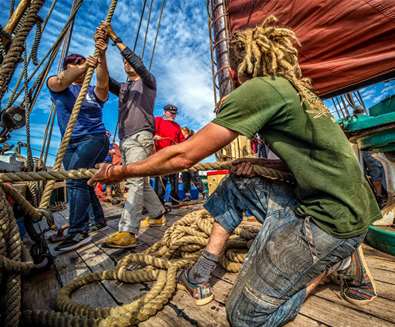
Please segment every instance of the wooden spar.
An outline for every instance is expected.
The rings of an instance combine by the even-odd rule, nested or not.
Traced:
[[[24,13],[31,1],[29,0],[21,0],[10,18],[5,26],[4,25],[3,31],[9,34],[13,32]]]

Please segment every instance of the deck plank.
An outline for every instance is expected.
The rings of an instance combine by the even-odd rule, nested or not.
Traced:
[[[395,317],[394,313],[395,303],[394,301],[378,297],[373,301],[365,305],[357,306],[350,303],[343,299],[339,295],[339,290],[336,288],[326,287],[322,287],[315,294],[315,296],[332,302],[340,305],[344,308],[349,308],[359,312],[363,312],[370,315],[378,318],[384,321],[387,321],[395,324]]]
[[[75,251],[60,255],[55,258],[55,268],[46,275],[41,274],[36,278],[25,279],[24,298],[25,307],[35,309],[44,309],[53,308],[54,296],[58,289],[77,276],[89,272],[100,271],[113,268],[120,258],[129,253],[140,252],[160,239],[167,228],[192,210],[200,209],[202,205],[194,205],[189,207],[182,207],[167,214],[167,222],[166,226],[141,230],[138,236],[139,242],[137,246],[131,250],[109,249],[101,246],[103,240],[110,234],[117,230],[121,208],[105,207],[106,215],[110,216],[107,227],[93,234],[93,238],[91,243]],[[362,307],[357,307],[340,298],[338,289],[332,286],[328,287],[322,287],[308,299],[297,316],[287,327],[346,326],[354,327],[369,326],[395,326],[395,317],[394,313],[395,301],[395,257],[383,253],[364,244],[367,261],[376,281],[379,298],[369,304]],[[229,326],[226,318],[225,305],[238,274],[227,273],[220,267],[214,272],[213,285],[215,300],[207,306],[200,307],[195,305],[187,293],[178,290],[167,305],[153,317],[139,325],[143,327],[212,326]],[[113,306],[119,304],[128,303],[146,291],[150,286],[149,282],[131,285],[115,281],[105,281],[100,283],[86,286],[72,295],[76,301],[94,306]],[[56,213],[57,222],[64,224],[67,220],[67,210]],[[35,301],[39,296],[41,301]],[[28,287],[34,284],[33,288]]]
[[[325,299],[319,298],[316,296],[310,296],[303,305],[300,312],[310,318],[328,325],[330,326],[345,327],[358,327],[365,326],[374,327],[395,326],[391,323],[365,313],[344,306]]]

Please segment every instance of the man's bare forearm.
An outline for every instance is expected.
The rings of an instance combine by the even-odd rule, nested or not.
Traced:
[[[106,55],[104,54],[100,56],[98,65],[96,68],[96,76],[97,80],[96,87],[96,92],[99,96],[102,101],[106,100],[108,96],[109,88],[109,74],[106,59]]]
[[[81,66],[77,66],[71,67],[61,72],[56,76],[53,76],[49,78],[48,82],[48,86],[54,91],[62,91],[66,89],[68,87],[79,77],[86,71],[86,65],[79,65]]]
[[[195,164],[198,160],[194,161],[186,156],[182,146],[184,145],[180,144],[165,148],[155,153],[146,159],[123,167],[114,167],[115,171],[121,172],[126,177],[132,177],[155,176],[169,174],[189,168]]]

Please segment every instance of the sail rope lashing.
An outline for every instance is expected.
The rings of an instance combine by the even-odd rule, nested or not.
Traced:
[[[60,46],[61,43],[64,37],[67,32],[69,27],[73,22],[78,11],[82,4],[83,0],[78,0],[77,4],[74,9],[70,15],[58,37],[50,48],[29,76],[28,81],[29,83],[33,78],[37,72],[50,56],[54,54]],[[12,106],[22,93],[23,89],[17,90],[22,80],[22,76],[21,74],[15,87],[10,96],[6,108]]]
[[[10,46],[10,48],[7,52],[0,67],[0,100],[1,100],[7,89],[9,83],[15,70],[16,66],[20,59],[23,51],[25,42],[27,37],[33,26],[36,22],[36,17],[38,13],[44,2],[44,0],[33,0],[27,10],[27,16],[24,20],[23,26],[15,35]]]
[[[58,151],[55,161],[54,165],[54,169],[57,170],[61,168],[62,162],[68,145],[71,138],[74,126],[78,118],[78,115],[82,104],[85,99],[88,90],[89,84],[91,80],[93,75],[94,69],[93,67],[88,67],[85,76],[84,80],[82,84],[80,92],[75,102],[65,131],[60,145]],[[46,185],[44,191],[40,204],[40,208],[45,208],[49,207],[50,197],[55,184],[54,181],[49,181]],[[113,15],[117,4],[117,0],[112,0],[105,21],[110,24]],[[97,57],[98,53],[97,48],[95,51],[94,56]]]
[[[151,70],[152,65],[155,52],[158,38],[162,20],[164,9],[166,5],[167,0],[163,0],[162,3],[160,11],[160,13],[156,29],[156,32],[153,46],[151,54],[151,56],[149,64],[149,70]]]

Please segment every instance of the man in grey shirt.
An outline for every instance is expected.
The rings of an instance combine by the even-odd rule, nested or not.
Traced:
[[[125,46],[109,25],[103,24],[103,39],[108,35],[118,47],[124,59],[124,68],[128,78],[127,83],[120,83],[110,78],[110,91],[119,96],[119,114],[118,123],[120,143],[120,148],[124,165],[147,158],[152,152],[154,148],[153,132],[155,126],[153,112],[156,93],[156,83],[155,78],[147,69],[140,58],[131,50]],[[140,227],[148,227],[154,225],[162,225],[166,223],[164,215],[165,210],[158,197],[149,184],[149,178],[127,178],[128,196],[119,224],[119,231],[109,236],[104,243],[107,247],[128,248],[137,245],[136,236]],[[142,220],[143,207],[147,210],[149,218]]]

